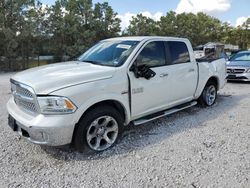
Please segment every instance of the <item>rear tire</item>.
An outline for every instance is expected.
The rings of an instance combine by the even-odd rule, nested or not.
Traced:
[[[204,107],[215,105],[213,104],[216,102],[217,96],[217,87],[215,83],[213,82],[208,82],[205,87],[201,95],[198,100],[199,104]]]
[[[78,151],[83,152],[89,153],[100,152],[105,150],[113,146],[117,141],[122,132],[123,128],[123,124],[124,120],[118,111],[112,107],[108,106],[99,106],[89,111],[79,122],[76,128],[74,137],[73,142],[74,146]]]

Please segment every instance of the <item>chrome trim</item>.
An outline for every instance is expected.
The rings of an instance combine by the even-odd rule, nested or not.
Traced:
[[[19,107],[25,111],[26,112],[32,115],[38,114],[42,113],[40,111],[40,107],[38,102],[37,97],[34,90],[33,89],[33,88],[25,84],[24,84],[12,79],[10,79],[11,84],[13,84],[18,87],[23,88],[27,90],[32,94],[32,98],[25,96],[19,94],[14,91],[12,91],[12,93],[15,99],[15,97],[23,98],[22,99],[23,101],[33,103],[35,105],[36,111],[29,110],[17,104],[18,106]]]
[[[133,123],[135,126],[150,122],[159,118],[164,117],[166,116],[177,112],[188,108],[196,105],[197,103],[198,102],[194,101],[188,104],[188,105],[181,108],[175,108],[168,110],[164,111],[164,113],[158,116],[150,118],[151,119],[142,119],[144,118],[137,120],[133,121]]]
[[[242,81],[249,82],[250,80],[250,79],[239,79],[235,78],[237,79],[231,79],[229,78],[226,80],[231,81]]]
[[[239,74],[246,73],[248,69],[244,67],[227,67],[227,73],[230,74]]]

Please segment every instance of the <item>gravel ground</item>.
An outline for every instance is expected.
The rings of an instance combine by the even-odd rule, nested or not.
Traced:
[[[0,170],[0,187],[116,187],[189,187],[193,188],[204,187],[250,187],[250,84],[238,83],[228,83],[225,88],[221,91],[216,104],[210,108],[204,108],[194,107],[147,124],[136,127],[131,127],[124,132],[122,140],[114,147],[100,154],[93,156],[87,156],[66,148],[57,148],[43,147],[31,144],[21,138],[8,127],[7,118],[6,103],[10,95],[8,80],[12,74],[0,74]]]

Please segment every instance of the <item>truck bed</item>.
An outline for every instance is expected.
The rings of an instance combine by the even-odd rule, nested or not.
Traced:
[[[226,83],[226,65],[225,61],[227,61],[223,58],[214,60],[210,59],[207,59],[209,61],[205,61],[206,59],[202,59],[201,61],[197,61],[199,76],[197,87],[195,94],[195,98],[198,98],[201,94],[208,79],[212,77],[214,77],[216,78],[218,82],[218,86],[217,90],[223,88]],[[222,74],[223,73],[225,74]]]

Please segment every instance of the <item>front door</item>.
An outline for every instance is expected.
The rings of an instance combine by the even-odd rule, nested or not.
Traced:
[[[135,119],[142,116],[147,115],[153,112],[159,111],[159,109],[166,107],[167,103],[167,97],[169,92],[170,92],[167,88],[167,71],[168,67],[166,61],[166,54],[165,45],[163,41],[153,41],[147,43],[141,51],[137,57],[136,60],[137,67],[143,65],[147,66],[156,73],[155,76],[149,79],[146,79],[142,77],[136,78],[134,72],[129,71],[129,77],[131,85],[131,107],[132,117]]]

